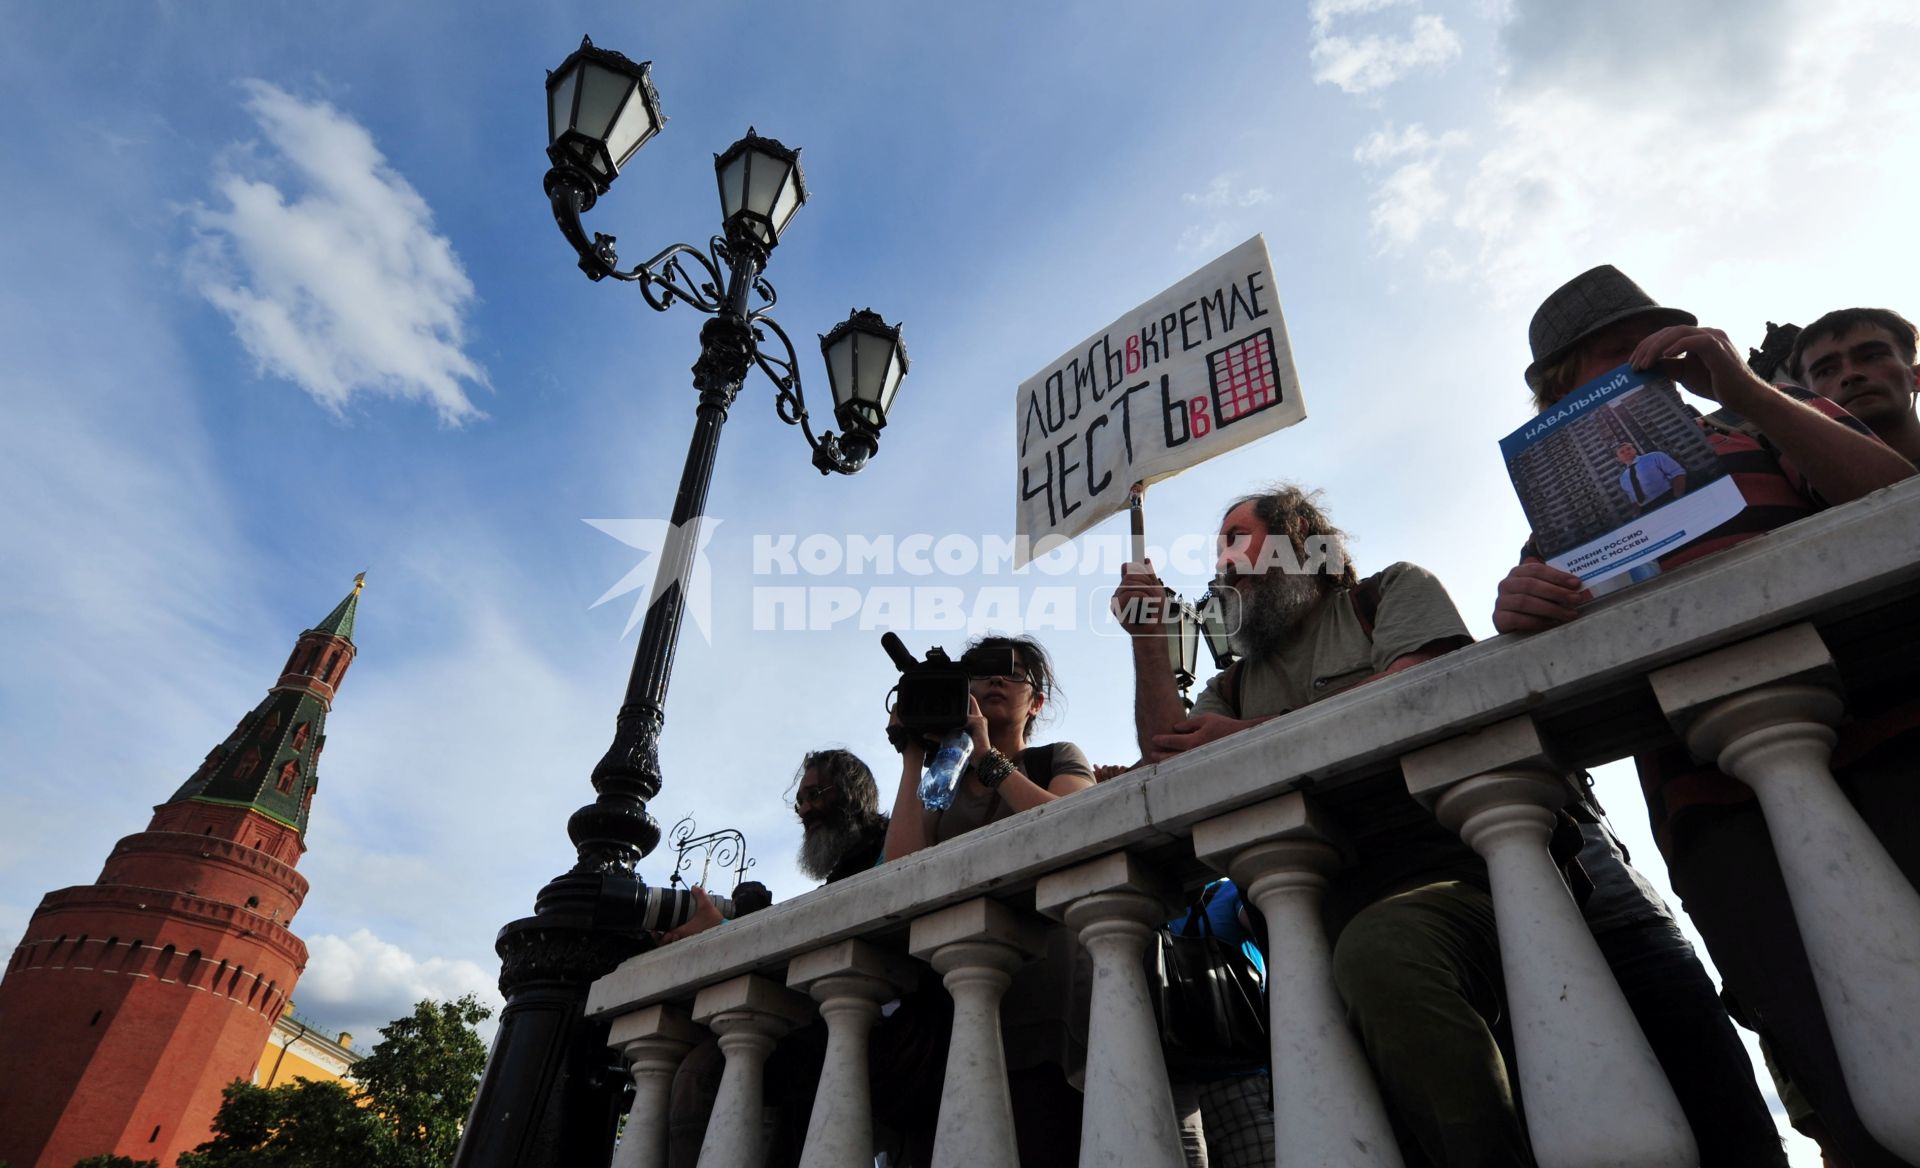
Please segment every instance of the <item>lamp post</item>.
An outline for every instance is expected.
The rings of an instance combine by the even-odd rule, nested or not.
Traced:
[[[557,222],[589,279],[633,282],[657,312],[683,302],[707,316],[692,379],[698,394],[694,431],[671,515],[672,534],[663,552],[612,743],[591,774],[596,797],[567,821],[578,862],[539,891],[532,916],[507,923],[497,938],[506,1008],[455,1162],[456,1168],[571,1168],[608,1163],[625,1076],[606,1045],[606,1026],[588,1021],[584,1009],[590,983],[650,944],[650,930],[679,916],[687,893],[647,887],[633,867],[658,844],[661,830],[646,808],[662,786],[657,745],[689,576],[723,422],[749,371],[757,365],[775,385],[777,415],[800,428],[822,473],[854,474],[875,452],[892,400],[909,366],[899,330],[869,310],[857,311],[820,338],[840,433],[815,434],[804,402],[797,355],[785,330],[767,314],[777,296],[761,274],[782,233],[807,196],[797,151],[750,131],[714,159],[724,224],[704,249],[676,243],[630,271],[620,269],[612,235],[587,234],[580,220],[664,122],[649,67],[584,40],[547,80],[550,169],[544,183]]]

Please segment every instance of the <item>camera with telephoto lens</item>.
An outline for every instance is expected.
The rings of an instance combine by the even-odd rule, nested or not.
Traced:
[[[900,671],[893,709],[905,731],[913,736],[937,738],[963,725],[968,715],[969,682],[972,678],[1020,675],[1012,646],[980,647],[968,651],[957,661],[950,659],[942,647],[930,647],[924,660],[915,659],[897,635],[889,631],[881,636],[882,645]]]
[[[686,887],[649,885],[637,876],[610,874],[603,877],[594,919],[594,928],[617,932],[650,933],[670,930],[691,919],[695,908],[693,893]],[[724,919],[733,919],[742,912],[766,905],[765,888],[756,882],[746,882],[736,889],[736,899],[708,892],[709,899]]]

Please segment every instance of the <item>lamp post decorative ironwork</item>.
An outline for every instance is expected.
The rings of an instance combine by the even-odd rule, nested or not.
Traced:
[[[757,365],[774,384],[776,415],[801,429],[821,473],[855,474],[875,452],[889,408],[909,365],[899,329],[869,310],[857,311],[820,338],[840,433],[815,434],[804,402],[797,354],[785,330],[768,313],[777,295],[762,275],[769,256],[807,195],[797,151],[750,131],[714,159],[724,224],[704,249],[677,242],[631,270],[620,269],[613,236],[587,232],[581,221],[640,148],[665,125],[649,66],[584,41],[547,79],[550,169],[543,180],[557,222],[588,278],[637,283],[647,304],[659,312],[683,302],[707,316],[692,379],[698,393],[695,426],[671,516],[673,536],[663,551],[612,744],[591,773],[596,798],[567,821],[578,862],[537,894],[534,914],[503,926],[497,942],[506,1007],[460,1148],[455,1168],[571,1168],[608,1163],[626,1075],[606,1046],[606,1028],[584,1017],[590,983],[651,944],[651,929],[670,922],[688,893],[648,887],[632,870],[660,842],[660,827],[646,809],[662,785],[657,747],[691,566],[723,422],[748,373]]]
[[[694,852],[699,851],[702,872],[694,883],[707,887],[712,865],[717,862],[726,870],[733,871],[735,889],[745,878],[746,871],[755,865],[755,861],[747,856],[744,835],[738,829],[726,828],[698,835],[696,822],[689,816],[676,823],[668,837],[676,855],[676,862],[669,883],[676,885],[683,884],[682,873],[689,870],[694,860]]]

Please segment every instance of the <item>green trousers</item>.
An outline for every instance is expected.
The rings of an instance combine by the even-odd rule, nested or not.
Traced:
[[[1492,899],[1487,891],[1463,882],[1439,882],[1383,898],[1359,912],[1339,935],[1333,953],[1334,980],[1362,1041],[1399,1135],[1407,1164],[1451,1168],[1532,1168],[1533,1162],[1497,1033],[1503,1010],[1502,977]]]

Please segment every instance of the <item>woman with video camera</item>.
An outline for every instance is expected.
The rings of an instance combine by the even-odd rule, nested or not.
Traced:
[[[888,737],[903,756],[903,771],[885,844],[885,860],[895,860],[997,820],[1094,785],[1093,769],[1081,749],[1068,742],[1029,746],[1027,738],[1055,688],[1050,660],[1041,645],[1030,637],[987,636],[970,644],[960,664],[987,659],[982,650],[1011,650],[1013,674],[987,674],[970,671],[966,727],[973,750],[947,809],[935,811],[923,806],[919,794],[922,772],[937,746],[905,730],[896,711],[889,720]]]
[[[1093,771],[1081,749],[1069,743],[1029,746],[1028,736],[1055,689],[1051,664],[1043,648],[1031,638],[991,636],[973,642],[959,660],[968,673],[965,728],[973,751],[945,810],[929,810],[920,799],[922,773],[937,746],[904,728],[895,710],[887,734],[903,755],[903,771],[885,844],[885,859],[891,861],[951,839],[973,829],[1094,785]],[[1071,1082],[1084,1065],[1089,968],[1067,929],[1053,929],[1045,958],[1020,969],[1002,1002],[1001,1013],[1019,1163],[1028,1168],[1076,1163],[1079,1154],[1081,1095]],[[871,1047],[874,1118],[904,1140],[897,1160],[920,1168],[930,1162],[952,1022],[952,1002],[930,968],[920,984],[876,1030]]]

